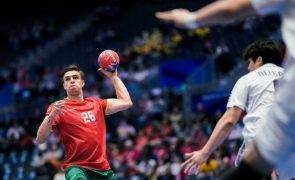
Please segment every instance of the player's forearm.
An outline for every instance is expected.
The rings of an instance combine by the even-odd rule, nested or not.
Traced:
[[[214,25],[226,22],[230,22],[246,16],[254,13],[255,12],[251,4],[250,0],[219,0],[204,7],[194,12],[194,13],[196,17],[196,22],[200,24],[205,26],[210,25]]]
[[[214,129],[208,141],[204,147],[202,149],[203,153],[207,155],[209,157],[215,149],[219,147],[224,141],[228,136],[230,132],[231,132],[235,125],[236,124],[231,122],[234,122],[227,119],[226,118],[228,117],[223,117],[223,118],[219,120]],[[230,118],[229,116],[228,118]]]
[[[116,93],[117,99],[121,100],[125,105],[127,109],[128,108],[132,106],[132,102],[128,91],[126,87],[120,78],[116,76],[117,77],[112,78],[112,82]]]
[[[43,121],[40,126],[38,130],[37,135],[36,141],[40,144],[44,143],[51,132],[52,130],[52,125],[54,117],[52,116],[47,116]]]

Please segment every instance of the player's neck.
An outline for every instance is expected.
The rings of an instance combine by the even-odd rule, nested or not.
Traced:
[[[67,99],[69,100],[76,101],[80,102],[84,100],[83,95],[75,96],[69,96],[68,94]]]

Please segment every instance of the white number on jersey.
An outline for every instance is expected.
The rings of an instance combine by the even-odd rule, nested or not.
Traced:
[[[84,120],[85,124],[86,124],[92,121],[95,121],[96,119],[92,111],[89,111],[81,113],[81,115]]]

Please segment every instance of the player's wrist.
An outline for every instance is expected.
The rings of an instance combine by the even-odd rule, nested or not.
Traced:
[[[114,76],[110,78],[112,82],[113,81],[114,82],[115,81],[120,78],[118,76]]]
[[[201,152],[202,156],[206,158],[207,159],[208,159],[211,153],[211,151],[207,150],[203,148],[202,150],[201,148]]]
[[[200,25],[197,21],[197,16],[194,12],[190,12],[187,16],[184,17],[186,22],[185,27],[189,29],[195,29],[199,27],[200,27]]]

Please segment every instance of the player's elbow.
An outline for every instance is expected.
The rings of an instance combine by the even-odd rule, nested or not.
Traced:
[[[225,126],[230,129],[233,129],[231,128],[235,127],[236,124],[230,121],[226,123]]]
[[[132,107],[133,106],[133,102],[131,100],[131,99],[127,101],[126,104],[126,109],[128,109]]]
[[[229,118],[225,120],[225,124],[224,122],[226,128],[229,129],[233,129],[236,125],[236,121],[231,118]]]
[[[132,107],[133,104],[131,100],[129,98],[128,100],[124,100],[121,105],[123,105],[121,107],[123,108],[119,111],[128,109],[131,107]]]

